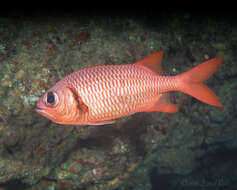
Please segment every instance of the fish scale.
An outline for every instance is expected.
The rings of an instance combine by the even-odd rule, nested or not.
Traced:
[[[73,87],[77,90],[78,94],[91,111],[81,119],[84,120],[89,119],[90,121],[99,120],[109,120],[111,116],[116,117],[120,117],[131,114],[144,107],[159,95],[157,92],[158,90],[158,86],[159,78],[152,73],[145,70],[140,67],[134,67],[134,65],[124,65],[112,66],[102,67],[89,68],[72,74],[67,80],[73,80],[73,81],[77,78],[77,83],[73,82]],[[90,74],[87,73],[93,73],[93,76]],[[81,77],[75,77],[78,75]],[[153,94],[149,93],[153,91]]]

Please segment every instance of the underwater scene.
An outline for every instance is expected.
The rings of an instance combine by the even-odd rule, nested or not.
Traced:
[[[226,13],[215,13],[162,11],[158,13],[150,12],[103,12],[43,12],[10,12],[0,15],[0,190],[184,190],[233,190],[237,188],[237,16]]]

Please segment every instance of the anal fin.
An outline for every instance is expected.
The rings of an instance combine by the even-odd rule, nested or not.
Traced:
[[[159,95],[158,99],[155,103],[154,105],[153,105],[149,108],[144,111],[145,112],[164,112],[171,113],[178,112],[178,107],[171,103],[169,99],[169,95],[166,93]]]

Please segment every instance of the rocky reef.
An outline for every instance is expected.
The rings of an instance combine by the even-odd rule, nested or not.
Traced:
[[[221,18],[220,16],[202,19],[192,13],[174,14],[161,14],[155,18],[150,15],[137,18],[132,16],[124,17],[119,16],[73,15],[62,16],[6,17],[0,17],[0,189],[11,190],[16,186],[21,190],[45,190],[68,189],[93,190],[121,190],[132,189],[141,190],[197,188],[199,187],[220,189],[224,187],[236,189],[237,166],[235,161],[237,157],[237,67],[236,63],[237,25],[234,21]],[[110,64],[130,64],[160,50],[164,51],[163,65],[164,71],[167,75],[176,75],[188,70],[206,60],[219,56],[224,57],[224,61],[219,70],[207,81],[207,85],[219,96],[223,104],[222,108],[211,107],[189,96],[176,92],[169,93],[171,100],[179,106],[179,112],[174,114],[160,113],[139,113],[129,117],[118,120],[116,124],[101,126],[64,126],[53,123],[37,114],[34,110],[36,102],[43,93],[57,81],[68,74],[89,65]]]

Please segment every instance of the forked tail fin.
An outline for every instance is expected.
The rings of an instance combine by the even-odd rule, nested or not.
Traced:
[[[203,63],[197,66],[192,69],[177,76],[177,77],[179,81],[178,89],[184,93],[188,94],[196,98],[201,101],[216,107],[222,107],[222,105],[219,99],[213,91],[206,86],[203,82],[209,78],[218,68],[221,63],[223,62],[223,58],[219,57],[220,58],[214,58]]]

